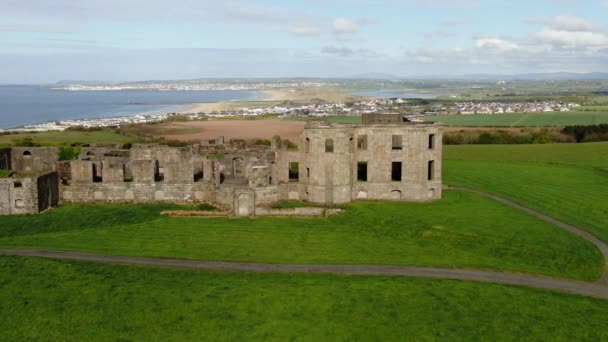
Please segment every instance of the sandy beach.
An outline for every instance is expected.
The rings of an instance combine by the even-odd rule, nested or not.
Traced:
[[[273,102],[286,100],[290,98],[290,95],[296,92],[295,90],[283,89],[281,90],[265,90],[257,92],[262,95],[260,99],[256,101],[227,101],[221,102],[199,103],[194,103],[189,107],[179,111],[178,113],[189,113],[210,112],[231,109],[238,107],[242,107],[247,105],[247,103],[254,103],[258,104],[262,102]]]

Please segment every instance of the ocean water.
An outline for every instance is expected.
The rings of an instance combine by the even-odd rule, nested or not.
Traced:
[[[353,94],[359,96],[364,96],[382,98],[395,98],[414,99],[412,98],[426,99],[435,98],[441,96],[445,96],[445,94],[429,93],[414,93],[406,91],[394,90],[379,90],[375,91],[371,91],[357,92]]]
[[[97,118],[110,117],[148,113],[170,112],[185,108],[192,103],[216,102],[238,100],[255,100],[261,97],[258,92],[248,91],[215,90],[203,91],[167,91],[145,90],[97,91],[78,91],[56,90],[46,86],[0,86],[0,128],[13,128],[25,125],[68,119]]]

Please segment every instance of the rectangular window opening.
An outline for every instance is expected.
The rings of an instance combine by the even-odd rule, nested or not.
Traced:
[[[429,181],[434,180],[435,176],[435,172],[434,168],[435,162],[433,161],[429,161],[428,164],[428,179]]]
[[[392,138],[392,150],[402,150],[402,136],[400,135],[393,135]]]
[[[290,162],[289,165],[289,181],[292,182],[298,182],[299,180],[299,163],[297,162]]]
[[[392,166],[391,179],[393,181],[401,181],[402,179],[402,162],[392,162]]]
[[[358,162],[357,165],[357,180],[363,182],[367,182],[368,178],[368,173],[367,162]]]
[[[367,135],[362,135],[357,137],[357,149],[360,150],[367,150]]]
[[[428,148],[430,149],[434,149],[435,147],[435,134],[431,134],[429,135]]]
[[[325,144],[325,152],[328,153],[333,153],[334,151],[334,140],[332,139],[326,139]]]

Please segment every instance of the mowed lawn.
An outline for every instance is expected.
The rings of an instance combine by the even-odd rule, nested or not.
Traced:
[[[304,340],[308,341],[467,340],[583,340],[596,341],[608,339],[606,320],[608,301],[530,288],[468,282],[402,277],[380,277],[297,274],[228,273],[103,264],[0,256],[0,341],[40,340],[45,341],[173,341]]]
[[[596,112],[598,111],[581,111],[579,112],[551,112],[529,113],[486,114],[456,115],[438,115],[425,117],[426,120],[441,122],[449,126],[498,126],[513,127],[536,126],[557,126],[580,125],[593,125],[597,124],[608,123],[608,111]]]
[[[444,182],[449,185],[470,187],[498,194],[572,224],[578,225],[590,231],[605,241],[608,241],[608,165],[608,143],[582,144],[521,145],[467,146],[446,146],[444,166]]]
[[[166,205],[74,205],[61,207],[39,216],[0,217],[0,247],[31,248],[84,251],[121,255],[274,263],[313,264],[382,264],[491,269],[533,273],[590,280],[599,279],[603,270],[603,258],[597,249],[590,243],[549,223],[495,201],[471,193],[456,191],[446,191],[443,200],[430,204],[367,202],[357,202],[347,206],[347,213],[329,218],[238,218],[180,218],[160,217],[159,212],[172,206]]]

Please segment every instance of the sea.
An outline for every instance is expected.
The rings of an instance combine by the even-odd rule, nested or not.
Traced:
[[[130,90],[87,91],[77,91],[54,89],[50,86],[0,86],[0,129],[14,128],[26,125],[69,119],[103,118],[141,114],[148,114],[172,112],[187,108],[191,103],[198,103],[232,101],[249,101],[259,99],[263,97],[261,93],[253,91],[222,90],[186,91]]]

